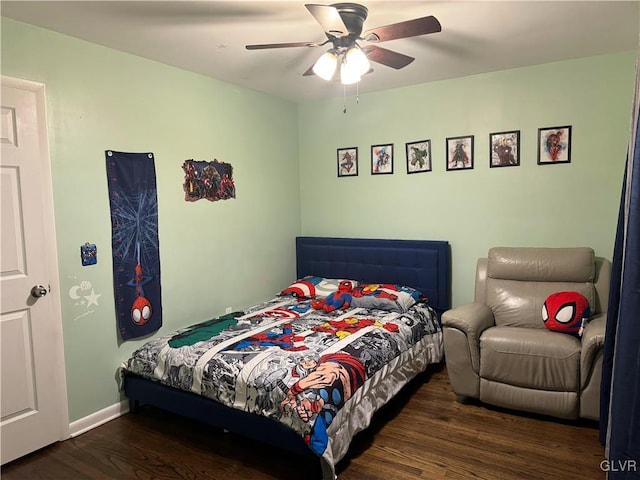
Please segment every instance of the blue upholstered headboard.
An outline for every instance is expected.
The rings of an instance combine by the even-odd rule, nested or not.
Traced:
[[[429,304],[440,313],[451,308],[450,250],[448,241],[399,240],[318,237],[296,237],[297,278],[310,275],[330,278],[347,278],[369,283],[393,283],[416,288],[429,298]]]

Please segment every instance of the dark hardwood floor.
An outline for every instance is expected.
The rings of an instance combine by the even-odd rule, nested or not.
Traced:
[[[566,422],[496,409],[475,403],[458,404],[451,393],[445,367],[439,365],[432,367],[406,387],[396,398],[374,417],[374,422],[368,430],[357,435],[346,458],[338,464],[338,480],[470,479],[502,480],[521,479],[568,480],[605,479],[599,466],[604,457],[604,449],[599,443],[596,422]],[[0,473],[3,480],[74,479],[136,480],[153,479],[295,480],[320,478],[318,464],[272,447],[244,439],[150,407],[143,407],[138,414],[128,414],[77,437],[51,446],[3,466]]]

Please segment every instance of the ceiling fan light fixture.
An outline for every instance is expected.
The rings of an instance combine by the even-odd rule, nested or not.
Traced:
[[[371,66],[369,61],[365,53],[356,45],[352,47],[346,52],[344,62],[348,64],[348,68],[353,69],[359,73],[359,75],[363,75],[370,70]]]
[[[358,82],[361,80],[361,76],[360,71],[351,64],[350,64],[345,61],[344,60],[341,64],[340,79],[342,84],[346,85],[350,85]]]
[[[337,67],[338,62],[338,58],[335,51],[332,49],[323,54],[315,63],[312,69],[315,74],[319,77],[325,80],[331,80],[334,74]]]

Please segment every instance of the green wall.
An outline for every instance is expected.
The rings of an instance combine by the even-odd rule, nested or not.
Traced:
[[[295,104],[140,58],[3,18],[1,74],[46,83],[70,418],[74,421],[120,401],[115,370],[143,340],[119,343],[113,303],[110,220],[104,150],[154,151],[157,175],[164,325],[159,334],[223,313],[226,307],[240,308],[269,297],[294,276],[293,239],[297,234],[448,240],[452,245],[454,305],[472,300],[475,260],[494,245],[591,245],[599,256],[611,257],[629,127],[636,51],[488,74],[363,95],[348,98],[346,115],[341,94],[330,100]],[[238,199],[213,203],[184,201],[182,162],[190,158],[228,162],[233,165]],[[558,125],[573,125],[572,163],[562,165],[536,166],[537,128]],[[521,167],[489,168],[488,133],[514,129],[521,130]],[[445,137],[475,135],[475,163],[474,170],[445,172]],[[406,175],[404,148],[406,141],[432,139],[433,172]],[[380,143],[395,143],[395,174],[373,177],[370,173],[370,145]],[[361,171],[358,177],[336,178],[336,148],[359,146]],[[79,249],[87,240],[98,245],[98,265],[81,267]],[[98,307],[70,297],[69,290],[90,284],[98,296]]]
[[[611,259],[629,130],[634,85],[636,52],[627,52],[467,77],[358,96],[360,101],[347,97],[347,114],[343,113],[343,99],[302,104],[299,110],[302,234],[308,235],[349,236],[449,240],[452,252],[454,306],[472,301],[476,259],[493,246],[591,246],[599,256]],[[570,164],[537,165],[537,128],[572,125],[572,148]],[[489,133],[521,130],[521,165],[516,167],[489,168]],[[445,138],[474,134],[475,160],[473,170],[445,171]],[[405,143],[431,138],[433,163],[432,172],[406,175]],[[395,152],[394,175],[371,176],[371,145],[393,143]],[[337,178],[336,149],[355,146],[359,149],[359,176]]]
[[[141,342],[132,341],[119,344],[113,299],[110,215],[105,165],[105,150],[154,153],[157,178],[163,317],[162,333],[223,313],[226,307],[240,308],[268,298],[294,278],[294,237],[301,231],[298,182],[297,105],[276,98],[7,19],[2,19],[2,74],[46,83],[48,117],[55,209],[70,417],[71,422],[120,401],[116,380],[116,369]],[[184,201],[182,162],[191,159],[232,163],[238,198],[214,203],[204,200],[193,203]],[[69,290],[76,286],[87,286],[87,281],[99,296],[95,306],[70,297]],[[98,262],[96,266],[81,267],[80,246],[87,241],[98,245]]]

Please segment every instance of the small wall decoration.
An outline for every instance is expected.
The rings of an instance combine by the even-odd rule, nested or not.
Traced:
[[[473,142],[474,144],[474,135],[469,136],[451,137],[446,138],[446,170],[454,170],[473,169],[474,159]]]
[[[95,244],[91,244],[87,242],[80,247],[81,253],[81,260],[83,266],[93,265],[97,263],[97,248]]]
[[[520,130],[513,131],[499,132],[490,134],[490,146],[489,159],[491,168],[500,167],[516,166],[520,165]]]
[[[235,198],[236,194],[233,176],[233,168],[229,163],[218,162],[215,158],[213,162],[201,161],[197,161],[192,159],[184,161],[182,168],[185,173],[185,179],[184,188],[186,201],[193,202],[202,199],[206,199],[210,201],[215,201]]]
[[[68,292],[68,295],[74,306],[75,314],[74,321],[86,316],[91,315],[95,310],[93,306],[98,307],[100,306],[98,301],[102,295],[101,293],[96,293],[94,288],[89,280],[76,281],[76,277],[73,277],[75,285],[71,286]]]
[[[341,148],[337,149],[337,165],[338,177],[354,176],[358,175],[358,147],[349,147],[347,148]]]
[[[432,171],[431,152],[431,140],[424,140],[419,141],[406,143],[406,149],[407,171],[408,174]]]
[[[371,174],[393,174],[393,144],[380,144],[371,146]]]
[[[557,127],[538,128],[538,159],[537,164],[542,165],[547,164],[570,163],[571,143],[571,126],[561,126]]]

